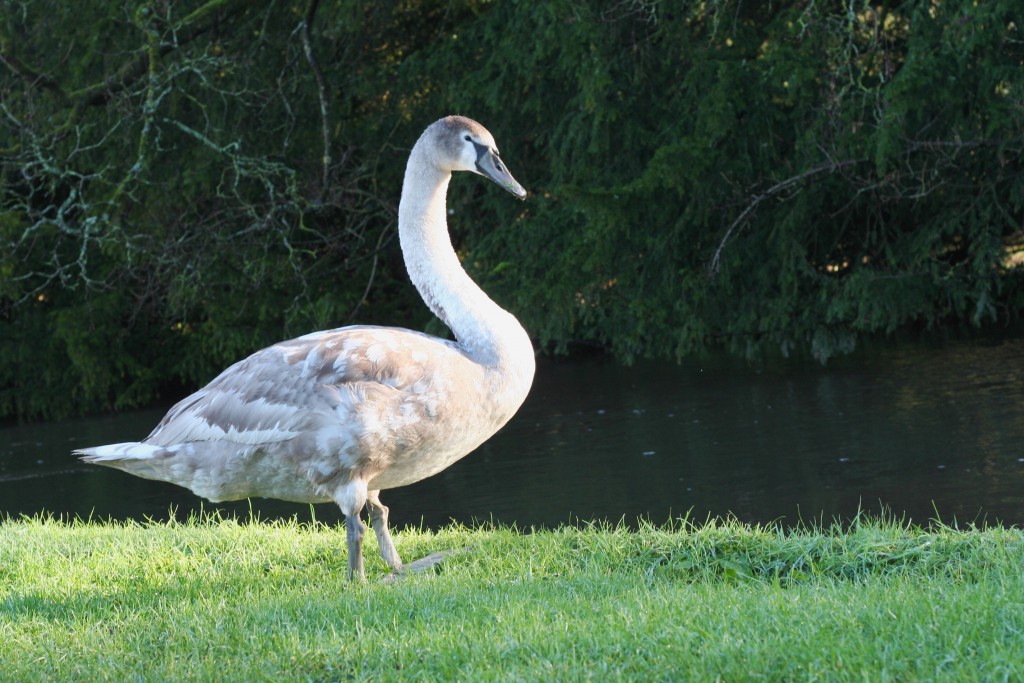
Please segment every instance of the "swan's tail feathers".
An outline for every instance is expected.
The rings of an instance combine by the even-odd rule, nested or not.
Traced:
[[[116,467],[123,466],[123,461],[151,460],[166,452],[164,447],[138,442],[121,443],[74,450],[73,455],[77,455],[86,463],[105,465]]]
[[[72,452],[84,462],[118,469],[143,478],[180,483],[175,477],[174,469],[172,465],[174,452],[166,447],[137,442],[122,443],[79,449]]]

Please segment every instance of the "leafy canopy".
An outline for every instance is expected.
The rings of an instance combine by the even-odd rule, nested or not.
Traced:
[[[470,273],[521,319],[543,347],[563,351],[574,341],[594,342],[627,361],[638,356],[679,357],[719,345],[741,353],[809,351],[821,359],[851,349],[860,335],[957,324],[994,325],[1016,319],[1022,307],[1024,40],[1018,1],[885,3],[601,2],[578,0],[252,3],[241,0],[93,3],[1,0],[0,52],[0,415],[47,416],[138,405],[207,381],[226,364],[281,337],[353,322],[404,325],[442,333],[408,283],[393,230],[405,156],[423,126],[447,112],[473,115],[494,132],[514,173],[535,194],[522,206],[481,183],[455,181],[450,196],[452,237]]]

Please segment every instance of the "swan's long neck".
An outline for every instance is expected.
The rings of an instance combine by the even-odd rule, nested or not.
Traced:
[[[414,147],[407,166],[399,209],[399,232],[401,245],[410,278],[427,305],[454,333],[459,343],[474,360],[483,365],[525,375],[527,389],[533,374],[534,362],[532,346],[525,331],[515,318],[488,297],[464,270],[453,248],[448,232],[446,216],[446,195],[451,173],[437,168],[431,161],[422,140]]]

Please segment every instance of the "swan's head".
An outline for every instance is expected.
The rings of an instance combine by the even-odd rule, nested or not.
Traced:
[[[487,177],[521,199],[525,199],[527,192],[512,176],[501,160],[493,136],[480,124],[468,118],[459,116],[450,116],[436,122],[426,131],[433,136],[434,146],[437,153],[435,159],[438,167],[448,171],[471,171]]]

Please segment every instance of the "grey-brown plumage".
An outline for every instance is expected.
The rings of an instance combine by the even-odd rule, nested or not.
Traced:
[[[522,199],[526,193],[502,165],[492,136],[479,124],[463,117],[447,117],[427,127],[409,156],[399,210],[399,238],[411,278],[427,305],[454,331],[455,342],[400,328],[354,326],[318,332],[268,347],[229,367],[205,387],[175,405],[145,440],[77,450],[84,461],[122,469],[135,475],[179,484],[214,502],[257,496],[304,502],[336,502],[346,516],[350,576],[363,577],[362,543],[365,527],[358,515],[367,503],[384,559],[395,572],[403,568],[387,529],[387,509],[379,502],[379,490],[410,484],[437,473],[476,448],[510,419],[527,395],[535,371],[530,339],[514,317],[488,298],[462,269],[447,233],[445,196],[452,171],[469,170],[490,178]]]

